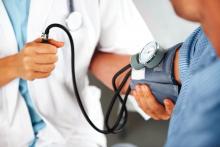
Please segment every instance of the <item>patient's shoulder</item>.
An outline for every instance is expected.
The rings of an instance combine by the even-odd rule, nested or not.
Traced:
[[[187,65],[188,70],[191,74],[195,74],[196,72],[201,70],[211,64],[212,64],[213,61],[216,60],[217,56],[215,52],[215,50],[212,45],[208,38],[201,27],[200,27],[194,31],[183,44],[180,50],[180,57],[183,62],[184,60],[184,65]]]

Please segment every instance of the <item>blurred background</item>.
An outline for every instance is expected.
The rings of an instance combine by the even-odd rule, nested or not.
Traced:
[[[185,39],[198,25],[184,20],[175,15],[174,11],[169,1],[170,0],[133,0],[136,6],[140,12],[153,35],[156,41],[159,42],[162,47],[167,48],[172,46],[180,42],[183,42]],[[135,112],[129,112],[128,124],[123,132],[117,135],[107,135],[108,143],[108,147],[110,147],[114,144],[121,143],[130,143],[134,144],[138,147],[162,147],[165,142],[168,128],[168,123],[170,122],[164,121],[152,121],[154,120],[145,121],[140,115]],[[94,77],[90,76],[91,80],[91,84],[96,85],[102,89],[102,99],[101,99],[104,111],[109,101],[108,98],[112,96],[112,92],[95,79]]]

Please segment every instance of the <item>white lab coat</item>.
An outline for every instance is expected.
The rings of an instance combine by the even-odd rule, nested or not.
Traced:
[[[66,20],[68,21],[71,32],[75,42],[76,58],[76,67],[77,79],[80,93],[83,98],[84,104],[92,120],[101,128],[103,124],[103,117],[99,99],[101,93],[98,88],[89,85],[87,74],[89,65],[94,52],[98,44],[101,51],[108,52],[112,52],[120,54],[132,54],[137,52],[147,43],[153,39],[151,34],[133,4],[132,0],[74,0],[75,10],[80,13],[73,12],[71,16],[69,13],[67,0],[31,0],[28,27],[28,42],[40,37],[46,26],[52,23],[60,23],[66,26]],[[30,94],[36,109],[47,125],[38,135],[39,139],[37,143],[37,147],[89,147],[106,146],[106,141],[104,135],[98,133],[89,126],[82,115],[74,96],[71,79],[70,52],[68,39],[63,32],[57,29],[53,29],[51,33],[51,37],[65,42],[65,46],[58,51],[58,55],[59,59],[56,67],[51,76],[45,79],[39,79],[28,82],[28,86]],[[31,123],[26,104],[24,100],[21,96],[18,90],[19,79],[15,79],[0,89],[0,147],[27,147],[34,137]],[[16,40],[13,28],[8,17],[2,1],[0,1],[0,58],[14,54],[18,52]]]

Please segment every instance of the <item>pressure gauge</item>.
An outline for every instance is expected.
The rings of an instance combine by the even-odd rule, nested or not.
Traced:
[[[153,68],[157,66],[161,61],[164,56],[165,52],[165,50],[161,48],[157,42],[151,42],[145,46],[144,47],[141,52],[137,54],[132,56],[131,59],[131,65],[134,69],[138,70],[143,68],[145,67],[149,68]]]

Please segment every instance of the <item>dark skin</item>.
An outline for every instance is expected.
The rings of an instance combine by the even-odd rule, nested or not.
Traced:
[[[220,57],[220,28],[219,30],[220,22],[220,16],[219,18],[220,10],[220,1],[218,0],[171,0],[173,6],[177,14],[181,17],[191,21],[198,22],[200,23],[204,30],[214,47],[218,56]],[[165,120],[169,119],[172,113],[174,107],[175,106],[170,103],[169,105],[165,105],[165,107],[161,106],[156,100],[155,96],[152,93],[148,86],[144,85],[137,85],[136,89],[132,92],[141,108],[145,111],[146,114],[150,115],[153,119],[158,120]],[[181,82],[179,76],[179,65],[178,61],[179,55],[177,51],[174,63],[174,72],[175,78],[181,85]],[[169,103],[169,99],[165,99],[164,104]]]
[[[219,18],[220,10],[220,1],[218,0],[171,0],[171,1],[176,12],[179,16],[188,20],[199,22],[202,26],[206,34],[212,43],[219,57],[220,57],[220,35],[219,37],[220,31],[219,27],[220,25],[220,16]]]

